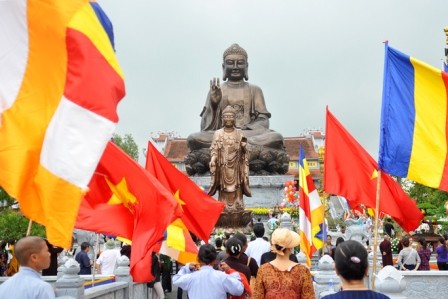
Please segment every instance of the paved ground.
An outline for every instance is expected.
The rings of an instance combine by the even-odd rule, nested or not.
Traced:
[[[172,288],[172,292],[168,293],[165,293],[165,298],[168,299],[177,299],[177,287],[173,285]],[[182,298],[183,299],[187,299],[186,291],[185,293],[184,291]]]
[[[176,286],[172,285],[172,292],[166,293],[165,294],[165,299],[177,299],[177,291],[178,291]],[[187,299],[187,297],[186,292],[183,292],[183,294],[182,299]],[[151,298],[151,296],[148,297]]]

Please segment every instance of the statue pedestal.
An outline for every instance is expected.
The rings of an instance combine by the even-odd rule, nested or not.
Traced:
[[[246,208],[263,207],[270,208],[280,204],[282,202],[284,185],[286,181],[290,181],[294,179],[294,176],[290,175],[278,175],[274,176],[250,176],[249,181],[252,197],[248,197],[244,196],[243,200]],[[251,221],[253,218],[253,214],[251,211],[243,210],[224,210],[219,219],[215,227],[228,233],[233,233],[237,231],[250,234],[252,231]],[[210,176],[195,176],[189,178],[192,180],[198,185],[202,186],[205,190],[209,189],[211,180]],[[214,197],[217,199],[219,195],[218,191]]]
[[[240,210],[224,210],[221,214],[215,226],[215,228],[223,231],[227,233],[232,233],[239,232],[248,233],[252,232],[252,226],[253,212],[242,209]]]
[[[252,197],[248,197],[244,196],[244,203],[246,208],[261,207],[273,207],[280,204],[282,202],[284,185],[286,181],[290,181],[294,180],[294,175],[277,175],[273,176],[249,176],[249,184],[251,191]],[[210,176],[194,176],[189,178],[194,181],[198,185],[202,186],[205,190],[209,189],[211,180]],[[215,196],[216,199],[218,197],[218,193]]]

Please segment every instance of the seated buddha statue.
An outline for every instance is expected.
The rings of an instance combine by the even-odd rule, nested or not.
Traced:
[[[248,78],[248,56],[246,51],[237,44],[232,44],[229,48],[224,51],[222,68],[223,70],[223,83],[217,78],[210,79],[210,88],[205,105],[201,113],[201,131],[189,135],[187,141],[190,152],[199,151],[203,149],[209,149],[213,139],[214,132],[222,127],[222,113],[225,107],[230,106],[233,108],[236,114],[235,119],[235,127],[242,130],[247,140],[249,146],[256,146],[260,151],[265,151],[268,156],[273,154],[269,150],[284,152],[283,136],[269,128],[269,121],[271,114],[267,109],[261,88],[247,82]]]

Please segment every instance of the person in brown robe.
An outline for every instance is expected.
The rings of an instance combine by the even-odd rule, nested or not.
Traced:
[[[379,247],[382,255],[382,261],[383,267],[387,266],[388,265],[392,265],[393,267],[392,245],[391,246],[390,238],[386,233],[384,236],[384,240],[380,243]]]

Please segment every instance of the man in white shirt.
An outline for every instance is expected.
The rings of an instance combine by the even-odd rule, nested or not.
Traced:
[[[24,298],[47,299],[55,299],[55,292],[50,284],[42,280],[40,272],[50,266],[50,253],[47,245],[44,239],[36,236],[30,236],[20,239],[15,246],[15,255],[17,260],[20,265],[19,272],[7,279],[4,283],[0,285],[0,298]]]
[[[115,248],[115,242],[112,238],[110,240],[106,242],[106,250],[101,253],[97,261],[96,262],[96,267],[97,271],[100,271],[100,274],[107,275],[113,275],[117,265],[117,260],[119,256],[120,258],[120,252],[116,250],[114,250]]]
[[[259,224],[257,223],[254,227],[253,231],[256,237],[257,238],[253,241],[249,242],[249,244],[245,252],[246,254],[252,258],[257,262],[258,266],[260,266],[261,255],[266,252],[270,251],[270,243],[267,241],[263,239],[263,234],[264,236],[265,230],[263,224]]]

